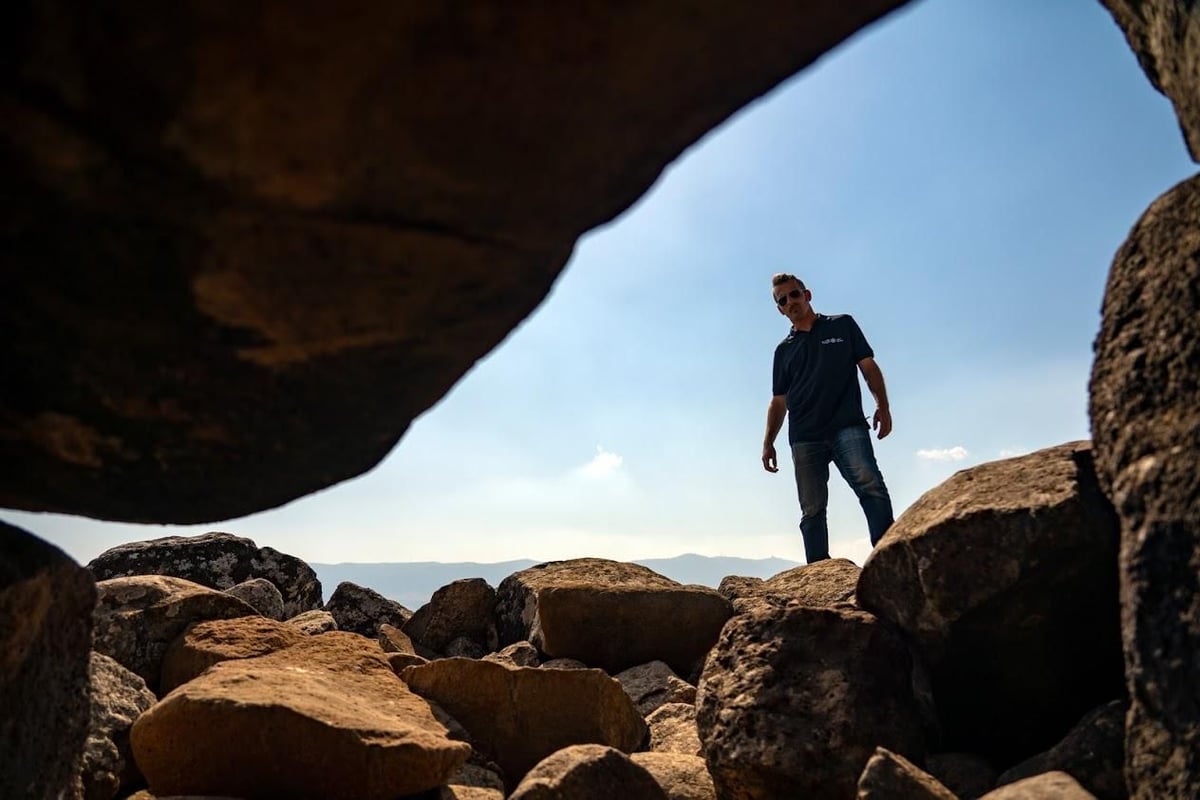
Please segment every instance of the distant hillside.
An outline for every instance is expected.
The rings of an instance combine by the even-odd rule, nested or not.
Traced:
[[[347,581],[372,589],[412,610],[426,603],[437,589],[455,580],[463,578],[482,578],[495,588],[507,576],[540,563],[533,560],[515,560],[495,563],[477,563],[471,562],[449,563],[432,562],[309,564],[317,572],[326,601],[340,582]],[[681,583],[717,587],[723,577],[730,575],[766,578],[799,565],[800,563],[779,558],[751,559],[729,557],[709,557],[693,554],[685,554],[672,558],[639,560],[635,562]]]

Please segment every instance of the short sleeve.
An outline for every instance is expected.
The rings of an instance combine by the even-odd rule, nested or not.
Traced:
[[[846,315],[850,330],[850,336],[854,361],[856,364],[860,361],[866,358],[873,357],[874,353],[857,323],[852,316]]]

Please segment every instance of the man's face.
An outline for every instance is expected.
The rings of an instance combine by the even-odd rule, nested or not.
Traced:
[[[802,288],[797,281],[789,281],[773,287],[773,295],[779,312],[794,322],[806,318],[811,312],[810,302],[812,294],[807,290]]]

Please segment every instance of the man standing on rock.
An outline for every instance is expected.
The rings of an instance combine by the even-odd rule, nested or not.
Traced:
[[[873,356],[873,351],[853,318],[847,314],[830,316],[815,313],[810,303],[812,294],[801,280],[792,274],[778,273],[771,278],[776,309],[793,323],[790,333],[774,350],[773,395],[768,408],[762,462],[767,472],[779,472],[774,442],[787,416],[796,483],[802,512],[801,529],[808,563],[829,558],[827,515],[829,464],[831,460],[858,497],[866,517],[872,545],[876,545],[893,521],[892,503],[874,455],[855,367],[861,372],[877,404],[872,423],[881,440],[891,433],[892,423],[883,375]]]

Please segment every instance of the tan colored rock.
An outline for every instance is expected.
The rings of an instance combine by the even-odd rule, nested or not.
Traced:
[[[979,800],[1096,800],[1095,796],[1086,790],[1073,778],[1065,772],[1050,772],[1021,780],[996,789],[980,797]]]
[[[548,756],[531,769],[508,800],[649,800],[666,800],[666,794],[650,773],[617,749],[595,744],[582,744],[564,748]]]
[[[259,616],[248,616],[226,620],[211,620],[192,624],[170,644],[163,658],[160,689],[164,694],[198,676],[214,664],[224,661],[262,656],[304,641],[310,637],[294,626]]]
[[[399,675],[405,667],[429,663],[429,660],[413,653],[386,653],[386,657],[394,672]]]
[[[627,669],[614,676],[636,705],[643,717],[648,716],[664,703],[695,703],[696,688],[677,676],[668,665],[660,661],[655,661]]]
[[[765,580],[730,576],[723,580],[719,591],[731,600],[735,613],[743,613],[766,604],[782,607],[794,602],[817,606],[830,606],[842,603],[854,603],[856,586],[862,570],[850,560],[838,558],[825,560],[792,568]]]
[[[654,711],[646,718],[650,733],[649,750],[655,752],[670,752],[700,756],[703,752],[696,725],[696,714],[695,705],[688,703],[666,703]]]
[[[563,670],[519,667],[512,669],[490,661],[448,658],[405,669],[400,675],[414,692],[438,704],[463,725],[479,748],[502,768],[510,784],[517,781],[537,762],[558,750],[574,744],[594,743],[608,745],[629,753],[643,743],[648,729],[621,685],[600,670]]]
[[[769,608],[731,618],[706,662],[697,696],[697,726],[705,757],[720,796],[752,800],[772,800],[779,797],[852,798],[861,772],[878,745],[919,760],[925,756],[926,711],[916,695],[927,692],[907,643],[893,627],[860,610],[842,606],[827,608],[795,604],[783,609]]]
[[[954,752],[932,753],[926,760],[926,771],[958,796],[964,800],[981,796],[995,787],[997,780],[997,771],[985,758],[974,754]]]
[[[129,731],[136,718],[156,703],[157,699],[141,678],[108,656],[93,651],[89,667],[90,693],[90,718],[88,738],[83,756],[80,777],[83,800],[109,800],[125,790],[142,782],[130,750]]]
[[[431,789],[443,785],[468,756],[469,745],[451,741],[424,701],[410,692],[393,673],[377,644],[354,634],[331,631],[266,656],[219,663],[199,677],[177,688],[136,721],[131,735],[135,757],[155,794],[225,794],[235,796],[386,800]]]
[[[385,653],[416,654],[411,638],[399,629],[387,623],[381,623],[379,627],[378,641]]]
[[[56,547],[19,528],[0,521],[0,798],[71,797],[77,790],[76,781],[89,730],[89,665],[92,631],[91,611],[95,603],[96,592],[91,574]]]
[[[141,677],[152,691],[158,691],[163,659],[169,646],[192,623],[208,620],[258,616],[256,611],[243,601],[224,593],[184,579],[159,575],[136,575],[100,581],[97,585],[98,599],[94,614],[94,649],[111,657]]]
[[[857,800],[960,800],[957,796],[935,778],[914,765],[910,760],[879,746],[867,763],[858,781]]]
[[[329,612],[322,610],[313,610],[296,615],[285,622],[294,626],[309,635],[313,635],[338,630],[337,622]]]
[[[929,669],[946,749],[980,754],[997,763],[1011,763],[1052,746],[1085,712],[1121,693],[1123,680],[1117,592],[1118,519],[1096,480],[1090,442],[1074,442],[960,471],[916,501],[897,520],[866,561],[857,589],[858,604],[906,632]]]
[[[658,659],[665,662],[679,674],[689,674],[716,640],[721,627],[732,613],[727,599],[708,587],[684,586],[637,564],[590,558],[546,563],[515,573],[500,583],[498,612],[502,644],[526,639],[551,658],[571,657],[613,673]]]
[[[539,668],[548,669],[565,669],[569,670],[580,669],[589,669],[588,665],[577,659],[569,658],[555,658],[544,661]]]
[[[540,656],[536,648],[530,643],[525,640],[508,645],[499,651],[485,655],[484,659],[498,662],[507,666],[513,666],[536,667],[540,665]]]
[[[1107,285],[1090,384],[1090,414],[1099,476],[1121,519],[1120,589],[1126,692],[1132,702],[1126,722],[1125,775],[1134,800],[1200,796],[1200,686],[1195,665],[1200,663],[1200,480],[1200,404],[1196,401],[1200,365],[1200,208],[1200,176],[1192,176],[1157,199],[1140,218],[1114,258]],[[1197,7],[1151,0],[1142,5],[1162,36],[1190,34],[1193,64],[1196,56]],[[1196,97],[1197,81],[1193,70],[1177,88]]]
[[[704,759],[698,756],[663,752],[639,752],[630,756],[634,763],[646,769],[663,790],[669,800],[716,800],[716,790]]]
[[[482,787],[465,786],[453,784],[440,787],[439,794],[439,800],[504,800],[505,795],[502,789],[498,789]]]

